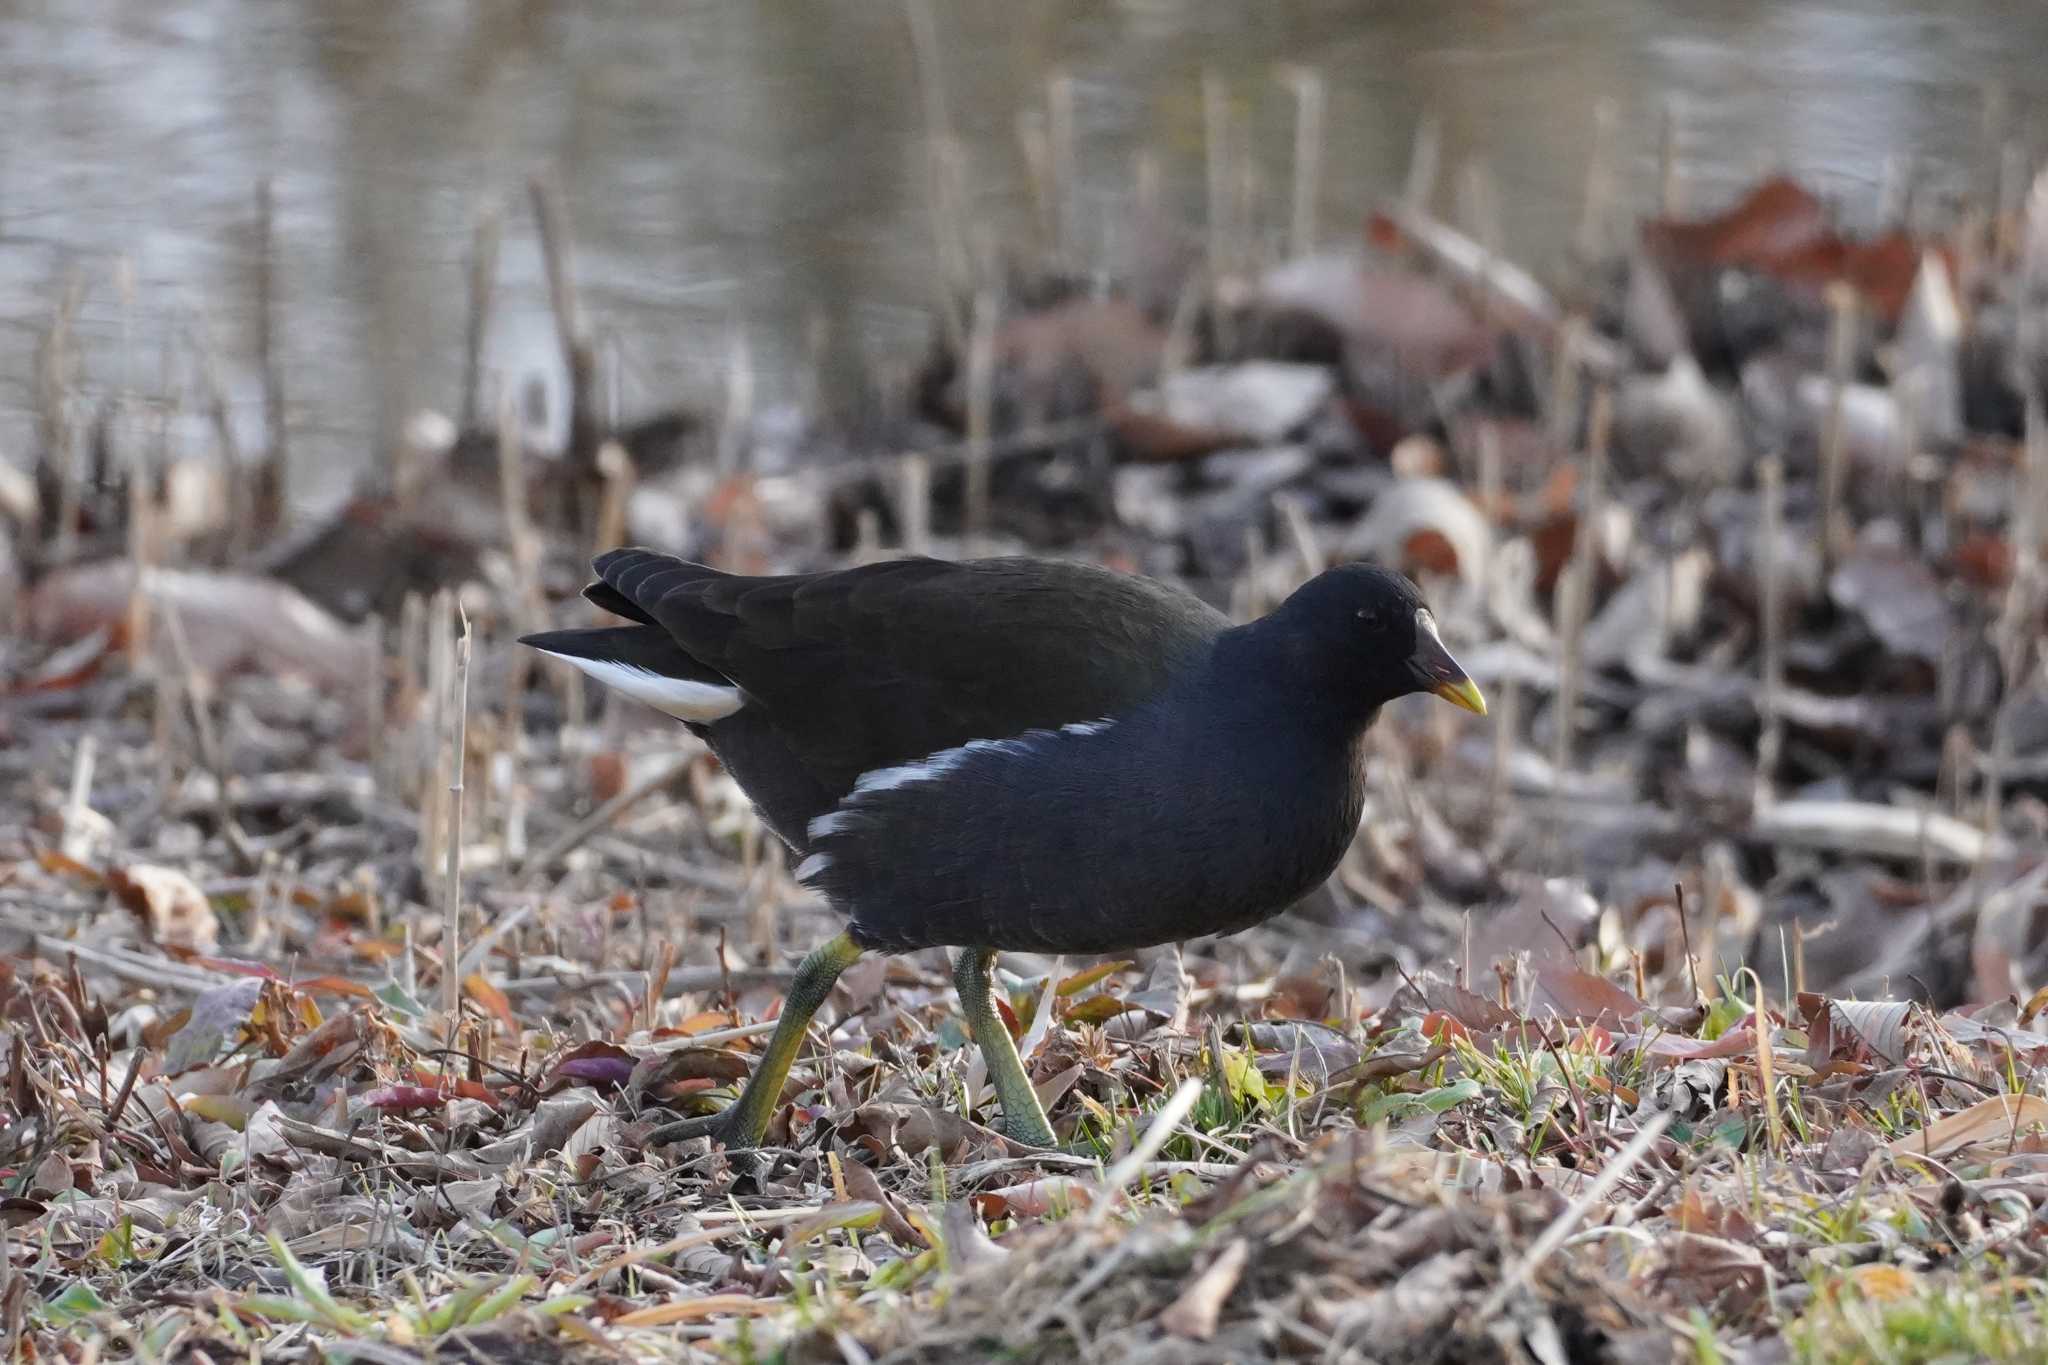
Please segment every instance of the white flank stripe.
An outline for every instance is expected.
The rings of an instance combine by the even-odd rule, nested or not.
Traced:
[[[973,755],[989,752],[1013,752],[1021,755],[1027,749],[1019,740],[983,740],[971,741],[964,745],[935,753],[914,763],[868,771],[857,779],[852,796],[891,790],[914,783],[934,780],[952,771]]]
[[[616,691],[681,720],[706,723],[728,717],[741,709],[745,699],[737,687],[673,678],[618,661],[575,656],[551,651],[540,651],[569,664]]]
[[[977,739],[957,747],[937,752],[913,763],[873,770],[860,775],[849,798],[943,777],[977,755],[998,754],[1020,757],[1028,755],[1033,749],[1061,736],[1084,737],[1105,731],[1116,722],[1105,717],[1096,721],[1071,723],[1058,730],[1034,729],[1010,739]]]
[[[826,838],[842,830],[846,823],[846,811],[836,810],[814,818],[807,826],[808,837],[814,841]]]
[[[822,873],[830,863],[829,855],[821,853],[813,853],[800,862],[794,872],[795,879],[801,882],[807,881]]]

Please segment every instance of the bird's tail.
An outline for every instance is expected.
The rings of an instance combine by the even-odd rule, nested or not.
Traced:
[[[705,725],[736,713],[745,703],[744,693],[728,678],[691,657],[661,628],[646,623],[626,626],[567,629],[524,635],[519,642],[567,663],[615,690],[686,722]]]

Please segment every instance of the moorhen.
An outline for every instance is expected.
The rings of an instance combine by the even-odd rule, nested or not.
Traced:
[[[1013,557],[960,562],[909,558],[814,574],[745,578],[638,547],[600,555],[586,598],[632,624],[537,633],[522,641],[683,722],[706,742],[799,861],[795,874],[848,918],[847,930],[807,956],[797,971],[773,1036],[739,1100],[718,1115],[664,1125],[652,1142],[706,1133],[734,1147],[761,1143],[808,1025],[840,973],[864,952],[958,947],[954,977],[973,1040],[983,1050],[1010,1137],[1044,1147],[1054,1134],[989,992],[995,953],[1106,954],[1240,930],[1274,916],[1325,880],[1355,835],[1363,810],[1362,737],[1385,702],[1426,691],[1484,715],[1483,696],[1447,651],[1414,584],[1387,569],[1349,563],[1317,575],[1266,617],[1242,626],[1178,587],[1082,564]]]

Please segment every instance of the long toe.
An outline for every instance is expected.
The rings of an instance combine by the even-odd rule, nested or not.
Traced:
[[[751,1149],[760,1146],[759,1141],[743,1131],[737,1118],[737,1106],[712,1114],[666,1123],[650,1131],[644,1141],[646,1147],[655,1147],[699,1137],[710,1137],[716,1145],[736,1150]]]

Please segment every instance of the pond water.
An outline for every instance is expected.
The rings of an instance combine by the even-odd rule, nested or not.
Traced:
[[[1867,216],[1892,160],[1938,197],[1991,185],[2001,140],[2033,151],[2048,90],[2048,7],[1989,0],[1800,4],[1769,0],[1437,4],[1198,0],[932,0],[924,82],[908,10],[888,0],[617,0],[604,4],[433,1],[3,0],[0,30],[0,456],[23,459],[33,446],[34,349],[69,275],[86,287],[78,321],[88,389],[191,390],[193,336],[216,350],[241,424],[260,430],[251,263],[256,182],[274,180],[283,358],[298,499],[334,497],[416,408],[457,403],[471,234],[483,204],[505,206],[501,285],[487,363],[499,374],[554,377],[552,322],[523,186],[537,168],[563,186],[585,310],[607,345],[618,403],[629,414],[678,400],[715,401],[742,352],[760,402],[806,397],[814,377],[903,364],[924,342],[937,271],[925,133],[936,108],[958,138],[968,221],[984,243],[1026,236],[1036,208],[1017,129],[1062,74],[1072,130],[1069,219],[1077,258],[1115,261],[1149,161],[1163,200],[1202,221],[1209,75],[1275,205],[1286,205],[1295,143],[1291,67],[1313,68],[1326,89],[1318,225],[1325,241],[1350,235],[1375,199],[1397,192],[1423,115],[1440,120],[1445,211],[1465,165],[1483,162],[1497,192],[1505,250],[1539,269],[1561,253],[1578,223],[1599,99],[1612,100],[1617,172],[1630,203],[1651,204],[1668,110],[1687,202],[1711,207],[1764,167],[1785,166]]]

